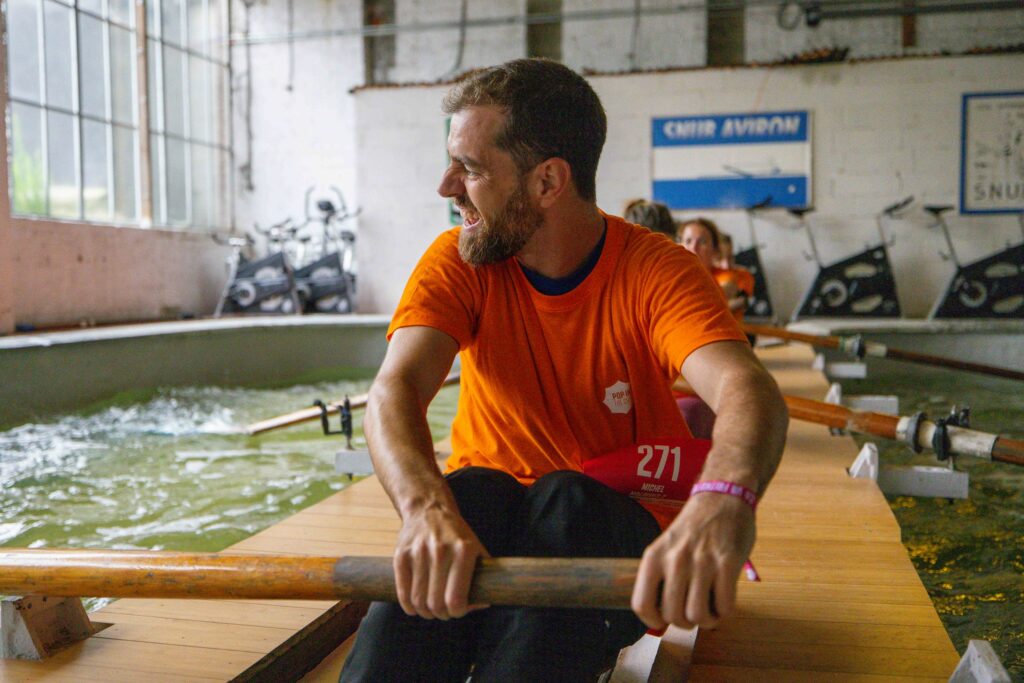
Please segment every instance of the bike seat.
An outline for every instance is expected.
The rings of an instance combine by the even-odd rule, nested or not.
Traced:
[[[935,216],[938,216],[943,213],[954,208],[954,206],[950,205],[925,205],[923,208],[928,212]]]
[[[801,207],[799,208],[787,208],[787,211],[791,214],[799,218],[803,218],[806,214],[814,211],[814,207]]]

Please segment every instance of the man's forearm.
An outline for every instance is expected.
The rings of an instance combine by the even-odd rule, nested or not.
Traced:
[[[760,367],[738,369],[726,372],[721,378],[715,409],[716,417],[712,440],[714,444],[701,477],[706,480],[711,479],[734,481],[751,487],[760,494],[771,479],[780,461],[788,427],[788,412],[775,382],[767,371]]]
[[[433,507],[447,508],[457,512],[457,506],[436,464],[431,436],[425,414],[426,409],[412,384],[396,378],[380,377],[374,384],[370,392],[364,420],[364,429],[376,474],[403,520],[412,512]]]

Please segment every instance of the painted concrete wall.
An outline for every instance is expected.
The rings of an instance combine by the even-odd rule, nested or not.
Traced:
[[[981,90],[1024,90],[1024,57],[1017,55],[913,59],[798,67],[719,69],[590,78],[609,112],[609,137],[598,173],[598,204],[607,211],[618,214],[628,198],[650,195],[650,118],[656,116],[807,108],[813,114],[814,213],[811,219],[823,259],[828,263],[860,250],[867,243],[877,241],[874,214],[888,204],[913,194],[920,203],[956,203],[958,193],[961,94]],[[444,86],[362,90],[356,94],[358,188],[364,213],[361,219],[361,310],[389,312],[398,301],[406,277],[427,244],[448,225],[447,205],[434,191],[445,161],[439,107]],[[892,255],[905,316],[924,317],[945,286],[953,266],[936,255],[941,239],[937,231],[927,229],[927,216],[919,209],[889,228],[896,240]],[[756,223],[776,309],[785,315],[795,309],[816,268],[801,255],[808,242],[786,213],[770,212]],[[948,219],[961,260],[968,261],[999,249],[1020,236],[1016,217],[960,217],[954,213]],[[744,247],[751,241],[743,212],[707,212]]]
[[[815,28],[808,27],[802,22],[792,30],[781,29],[777,21],[777,3],[747,7],[745,23],[746,60],[751,61],[770,61],[819,48],[850,47],[850,57],[889,56],[903,54],[925,54],[943,52],[960,52],[976,47],[990,47],[1020,43],[1024,34],[1024,9],[982,12],[967,12],[944,14],[923,14],[916,17],[917,46],[903,49],[901,41],[901,17],[889,17],[825,20]]]
[[[42,327],[81,323],[94,323],[173,318],[183,314],[208,315],[214,311],[226,274],[224,261],[228,250],[216,245],[208,235],[23,219],[15,219],[12,224],[10,250],[15,277],[11,290],[16,323]]]
[[[6,190],[8,186],[7,152],[7,136],[6,125],[0,127],[0,149],[5,151],[0,161],[0,335],[7,334],[14,330],[13,261],[11,247],[11,222],[8,218],[10,214],[10,195]],[[6,112],[7,104],[6,65],[7,53],[5,49],[0,49],[0,109]],[[5,17],[0,12],[0,32],[6,35]]]
[[[627,16],[610,18],[567,21],[563,23],[562,62],[577,70],[612,71],[680,66],[696,66],[705,64],[706,14],[702,8],[668,14],[653,13],[641,15],[637,32],[635,61],[632,57],[634,19]],[[593,10],[632,10],[636,3],[632,0],[563,0],[563,12],[568,14]],[[678,7],[680,3],[667,0],[646,0],[641,4],[644,9]]]
[[[247,63],[245,47],[233,46],[233,148],[235,152],[235,226],[240,231],[252,229],[254,223],[266,226],[289,217],[300,223],[305,220],[304,194],[311,185],[315,188],[309,204],[315,205],[317,197],[333,197],[331,186],[339,187],[351,209],[356,206],[353,158],[355,139],[350,89],[364,81],[363,40],[359,35],[296,40],[291,50],[285,41],[250,46],[251,65]],[[361,1],[322,2],[318,0],[296,0],[294,8],[294,30],[299,33],[338,27],[350,27],[362,25]],[[287,4],[282,2],[254,3],[249,15],[251,36],[281,36],[288,29]],[[232,6],[232,30],[241,34],[245,10],[238,0]],[[245,116],[248,102],[247,83],[251,84],[252,149],[250,154]],[[250,173],[240,167],[250,162]]]
[[[526,29],[523,23],[492,25],[468,28],[461,61],[458,55],[459,29],[449,29],[399,33],[396,37],[396,63],[389,80],[400,83],[431,81],[453,76],[469,69],[485,66],[524,56],[526,52]],[[459,21],[462,0],[395,0],[396,22],[401,25]],[[526,0],[471,0],[467,6],[467,18],[471,20],[490,19],[525,15]]]

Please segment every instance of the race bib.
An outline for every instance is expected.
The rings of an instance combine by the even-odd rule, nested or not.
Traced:
[[[711,446],[711,441],[702,439],[670,437],[646,440],[588,460],[583,463],[583,473],[637,500],[681,507],[689,496],[690,491],[701,471]]]

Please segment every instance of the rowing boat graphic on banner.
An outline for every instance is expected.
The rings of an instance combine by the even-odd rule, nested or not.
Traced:
[[[774,207],[803,207],[811,205],[811,158],[810,113],[806,110],[652,118],[652,197],[674,209],[746,208],[757,204],[770,196]]]

